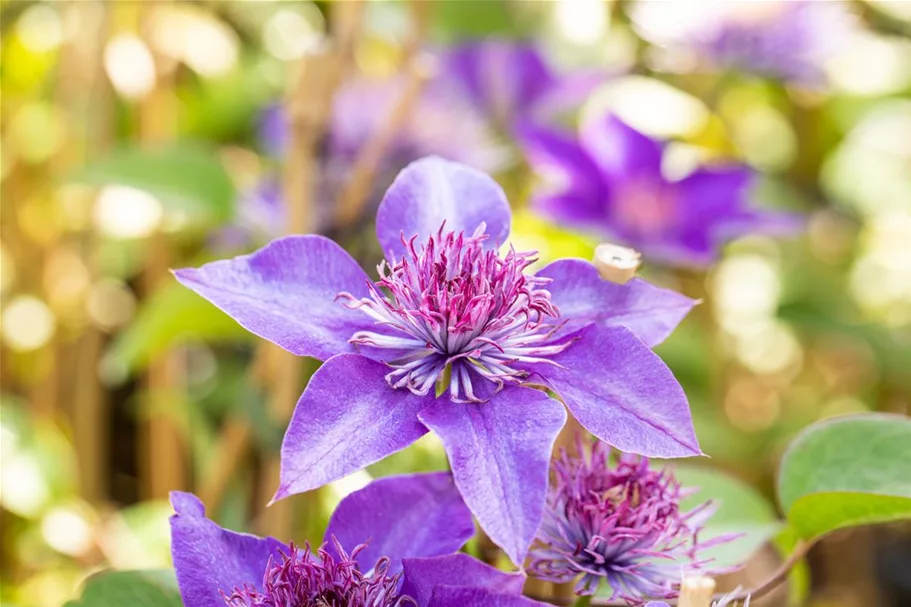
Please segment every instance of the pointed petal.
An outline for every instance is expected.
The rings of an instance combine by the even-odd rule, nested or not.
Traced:
[[[485,589],[498,594],[521,595],[526,578],[522,573],[507,573],[496,569],[464,553],[428,558],[413,558],[404,560],[404,582],[401,593],[416,600],[418,605],[423,606],[429,603],[435,588],[441,585]]]
[[[348,309],[334,299],[338,294],[346,291],[357,297],[367,297],[367,276],[347,252],[331,240],[316,235],[279,238],[252,254],[206,264],[200,267],[176,270],[174,274],[179,281],[223,310],[249,331],[298,355],[325,359],[335,354],[351,350],[347,340],[357,331],[374,329],[374,322],[362,312]]]
[[[555,79],[537,48],[531,43],[502,39],[489,39],[480,42],[472,41],[447,51],[443,57],[446,73],[462,84],[468,97],[477,109],[501,122],[507,123],[516,118],[525,115],[555,83]]]
[[[609,198],[606,185],[597,167],[575,140],[573,135],[525,121],[517,129],[517,137],[533,170],[541,177],[544,183],[535,196],[533,203],[536,210],[558,222],[586,229],[599,229],[608,215]]]
[[[346,550],[350,551],[362,543],[370,542],[357,558],[364,572],[373,566],[380,557],[390,558],[392,573],[402,570],[402,559],[416,557],[433,557],[456,552],[473,536],[475,529],[471,515],[448,472],[433,473],[386,477],[374,481],[362,489],[347,496],[339,505],[331,517],[325,539],[335,536]]]
[[[279,556],[281,550],[288,550],[287,546],[271,538],[261,538],[251,535],[236,533],[222,528],[205,516],[205,507],[197,497],[189,493],[172,492],[170,498],[175,514],[170,517],[172,555],[183,604],[187,607],[225,607],[225,602],[219,591],[229,594],[236,587],[248,583],[260,585],[270,556]]]
[[[440,436],[446,450],[457,486],[483,529],[494,542],[501,547],[516,565],[521,566],[541,520],[547,486],[549,460],[555,438],[565,422],[566,414],[562,406],[541,391],[512,386],[493,396],[490,401],[482,404],[452,402],[447,399],[439,400],[419,414],[421,421]]]
[[[797,214],[773,210],[767,210],[750,206],[750,194],[756,179],[755,171],[741,165],[720,167],[707,167],[696,170],[678,183],[682,203],[686,209],[686,232],[706,232],[710,238],[719,240],[754,233],[766,234],[776,236],[797,233],[805,227],[805,219]]]
[[[427,607],[549,607],[547,603],[542,603],[526,597],[493,593],[488,590],[447,586],[439,586],[434,590],[433,595]]]
[[[394,390],[387,385],[384,378],[389,369],[382,364],[355,354],[342,354],[329,359],[313,376],[296,406],[284,438],[281,451],[281,482],[274,500],[316,488],[361,469],[407,446],[425,434],[428,430],[417,420],[417,413],[434,400],[431,396],[419,397],[406,390]]]
[[[603,172],[615,179],[623,179],[639,174],[660,175],[662,154],[662,146],[657,142],[629,126],[613,115],[607,113],[593,116],[585,121],[580,128],[580,139],[582,146]]]
[[[593,323],[604,327],[625,326],[650,347],[660,343],[671,333],[697,302],[676,292],[660,288],[638,278],[621,285],[602,279],[597,270],[591,263],[578,259],[563,259],[550,264],[536,274],[554,280],[547,287],[551,294],[553,303],[559,308],[561,318],[568,319],[577,324]]]
[[[436,233],[445,222],[447,230],[462,231],[470,235],[484,222],[488,236],[487,246],[494,248],[504,243],[508,237],[511,219],[511,212],[502,188],[488,175],[467,166],[432,156],[411,163],[401,172],[385,194],[377,215],[377,237],[388,259],[401,258],[405,247],[401,242],[402,234],[407,239],[417,235],[417,243],[423,243],[432,234]]]
[[[663,458],[686,457],[702,454],[695,435],[686,397],[681,387],[663,361],[629,330],[623,327],[590,326],[577,334],[578,340],[563,352],[553,358],[561,367],[549,365],[540,369],[546,383],[557,392],[581,424],[594,435],[622,451]]]

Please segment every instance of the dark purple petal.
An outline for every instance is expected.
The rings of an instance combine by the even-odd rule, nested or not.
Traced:
[[[746,209],[749,191],[755,180],[755,173],[747,167],[741,166],[720,168],[703,168],[695,171],[680,181],[676,185],[680,198],[680,203],[686,211],[680,215],[685,221],[685,228],[707,230],[710,226],[724,224],[727,220],[740,218]]]
[[[535,196],[533,203],[537,211],[561,223],[589,229],[602,225],[609,214],[609,197],[607,187],[597,167],[570,134],[524,122],[518,129],[518,139],[533,169],[544,181],[542,188]]]
[[[431,156],[412,163],[401,172],[387,191],[377,213],[377,237],[388,259],[400,258],[404,251],[402,235],[407,239],[417,236],[418,243],[423,244],[431,234],[436,234],[445,221],[446,229],[471,235],[484,222],[489,237],[486,246],[493,249],[504,243],[509,235],[511,212],[503,190],[491,177],[470,167]]]
[[[405,579],[401,593],[415,599],[420,607],[427,605],[430,601],[434,588],[443,585],[447,586],[483,589],[499,594],[521,595],[526,578],[522,573],[508,573],[498,570],[463,553],[429,558],[410,558],[404,560],[404,573]]]
[[[384,376],[388,369],[382,364],[358,355],[345,354],[332,357],[314,374],[297,405],[284,437],[281,452],[281,481],[274,500],[313,489],[357,471],[396,451],[403,449],[425,434],[428,430],[417,420],[417,413],[433,401],[432,396],[421,397],[404,390],[394,390],[387,385]]]
[[[205,507],[197,497],[189,493],[172,492],[170,498],[175,514],[170,517],[172,556],[182,599],[185,607],[224,607],[225,603],[219,591],[230,593],[235,587],[248,583],[258,584],[262,579],[270,556],[279,556],[281,550],[288,550],[287,546],[271,538],[261,538],[251,535],[237,533],[224,529],[205,517]]]
[[[402,559],[417,557],[434,557],[458,551],[473,535],[475,530],[471,515],[448,472],[438,472],[381,478],[344,498],[331,517],[326,534],[327,541],[334,536],[345,550],[351,551],[358,545],[369,542],[358,555],[358,560],[365,570],[383,556],[390,558],[390,573],[401,571]]]
[[[419,414],[421,421],[440,436],[446,450],[457,486],[483,529],[494,542],[499,545],[516,565],[521,566],[542,517],[548,476],[547,470],[554,441],[567,416],[562,406],[542,392],[522,387],[508,387],[484,403],[454,403],[447,399],[439,400]]]
[[[348,340],[356,331],[373,328],[373,322],[364,314],[347,308],[335,300],[339,292],[346,291],[357,297],[367,296],[368,277],[347,252],[329,239],[314,235],[279,238],[252,254],[210,263],[198,268],[187,268],[174,271],[177,280],[223,310],[249,331],[280,346],[294,354],[324,359],[338,353],[350,350]]]
[[[759,209],[751,206],[750,195],[757,176],[749,167],[736,166],[703,168],[695,171],[677,184],[681,202],[685,209],[686,222],[684,229],[689,232],[707,232],[711,237],[719,240],[754,233],[773,235],[786,235],[795,233],[805,227],[805,220],[802,216],[785,212]]]
[[[549,605],[521,596],[498,594],[482,589],[465,588],[448,586],[439,586],[434,591],[431,599],[427,607],[550,607]]]
[[[557,392],[581,424],[595,436],[622,451],[661,458],[686,457],[701,454],[694,430],[686,397],[681,387],[663,361],[629,330],[623,327],[603,327],[595,325],[580,331],[577,342],[551,359],[561,367],[549,365],[537,367],[548,385]]]
[[[625,326],[649,346],[656,345],[665,339],[689,312],[697,302],[676,292],[659,288],[641,279],[635,279],[623,285],[602,279],[597,270],[591,263],[578,259],[563,259],[550,264],[536,274],[553,279],[547,287],[551,294],[551,300],[559,309],[561,318],[580,324],[594,323],[604,327]]]
[[[486,40],[482,42],[470,42],[447,52],[444,57],[446,72],[460,81],[473,103],[482,111],[502,121],[512,120],[525,114],[535,106],[542,97],[556,85],[557,81],[536,47],[529,43],[506,40]]]
[[[614,179],[625,179],[638,175],[660,175],[661,168],[662,148],[659,143],[629,126],[611,114],[603,114],[587,121],[580,127],[580,142],[591,158],[602,171]]]

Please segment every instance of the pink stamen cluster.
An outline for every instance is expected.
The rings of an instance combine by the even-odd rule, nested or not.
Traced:
[[[532,552],[531,574],[546,580],[561,583],[576,580],[576,594],[593,595],[603,583],[618,597],[632,604],[644,603],[647,598],[672,598],[676,596],[682,576],[700,569],[706,562],[699,562],[697,552],[715,542],[698,542],[697,536],[702,524],[713,512],[709,502],[687,513],[681,513],[679,503],[689,492],[683,490],[668,469],[650,469],[648,460],[640,456],[621,454],[616,464],[610,462],[610,447],[598,441],[590,448],[579,439],[577,457],[571,457],[564,451],[554,463],[556,482],[549,494],[545,517]]]
[[[379,560],[370,572],[362,572],[356,560],[357,556],[367,545],[360,545],[349,555],[333,537],[334,546],[338,559],[323,547],[314,554],[307,543],[303,549],[297,548],[292,544],[288,554],[282,553],[281,559],[269,558],[260,591],[252,583],[236,589],[229,595],[222,592],[227,607],[417,607],[412,597],[397,595],[401,574],[389,575],[389,561],[385,557]]]
[[[381,279],[370,287],[370,298],[357,299],[347,293],[339,294],[349,308],[362,310],[379,323],[378,331],[361,331],[352,336],[350,343],[389,350],[387,362],[393,369],[385,378],[392,388],[406,388],[416,394],[425,395],[439,383],[440,394],[448,388],[453,401],[484,402],[472,380],[478,377],[488,380],[499,390],[508,382],[518,382],[528,374],[512,365],[548,363],[548,357],[565,349],[568,343],[554,343],[554,335],[560,327],[558,311],[544,286],[551,280],[525,274],[525,270],[536,261],[533,252],[519,253],[512,249],[502,256],[495,250],[485,249],[483,244],[487,237],[483,223],[472,236],[445,230],[445,225],[422,246],[416,246],[415,239],[403,240],[406,250],[403,259],[380,263],[378,270]]]

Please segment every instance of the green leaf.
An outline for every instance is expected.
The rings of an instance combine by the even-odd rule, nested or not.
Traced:
[[[754,488],[743,481],[718,470],[704,466],[687,464],[676,464],[674,468],[677,479],[684,488],[699,488],[697,492],[683,500],[681,507],[687,511],[709,500],[713,500],[717,505],[717,510],[705,525],[704,531],[698,536],[704,541],[724,534],[743,534],[733,540],[708,549],[702,554],[713,559],[711,567],[725,567],[741,565],[782,529],[783,524],[777,516],[774,506]]]
[[[153,148],[124,147],[89,164],[70,176],[71,181],[99,186],[110,185],[128,186],[153,194],[167,209],[186,214],[191,220],[224,220],[232,217],[235,200],[235,189],[225,169],[212,149],[200,143],[184,143],[167,147]]]
[[[118,606],[141,607],[183,607],[173,570],[151,570],[149,571],[105,571],[90,577],[85,584],[81,598],[67,603],[64,607],[109,607]]]
[[[787,519],[803,538],[812,539],[840,528],[911,518],[911,419],[903,416],[883,414],[867,414],[834,418],[809,426],[792,441],[781,462],[778,484],[778,500]]]
[[[119,335],[102,359],[102,369],[107,378],[114,380],[123,380],[129,374],[142,368],[157,355],[175,345],[190,340],[212,341],[233,340],[251,340],[253,336],[224,313],[206,300],[175,281],[156,292],[139,310],[131,325]]]

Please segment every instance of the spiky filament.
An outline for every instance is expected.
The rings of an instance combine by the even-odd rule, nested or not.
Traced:
[[[291,545],[287,553],[282,553],[280,558],[269,558],[261,585],[258,589],[252,582],[236,588],[229,594],[221,591],[227,607],[417,607],[412,597],[397,595],[401,574],[389,575],[389,559],[383,557],[367,572],[362,571],[356,557],[367,545],[359,545],[349,555],[333,536],[332,541],[338,558],[322,547],[314,554],[308,543],[302,549]]]
[[[370,297],[358,299],[348,293],[339,294],[349,308],[362,310],[378,323],[377,331],[359,331],[349,341],[359,346],[388,350],[387,364],[394,369],[385,378],[392,388],[406,388],[419,395],[427,395],[442,378],[448,378],[448,385],[439,386],[457,401],[483,402],[484,398],[473,381],[480,377],[497,391],[507,383],[518,383],[527,375],[517,364],[551,363],[548,358],[569,346],[567,342],[558,342],[554,337],[560,327],[559,312],[545,287],[551,279],[526,274],[526,269],[536,261],[534,252],[518,252],[511,248],[504,255],[483,246],[487,237],[483,223],[471,237],[461,232],[445,231],[445,224],[421,246],[414,239],[401,239],[406,250],[403,259],[380,263],[378,270],[380,281],[369,283]]]
[[[531,574],[542,579],[560,583],[576,580],[576,594],[593,595],[603,584],[615,596],[637,605],[650,598],[671,598],[677,596],[681,576],[701,569],[708,563],[698,555],[703,548],[731,539],[729,535],[707,542],[699,542],[698,535],[703,523],[714,510],[710,502],[686,513],[680,511],[680,500],[691,493],[681,488],[669,468],[652,469],[645,457],[627,454],[620,455],[616,464],[610,462],[610,447],[599,441],[590,446],[580,439],[578,443],[578,456],[570,457],[564,450],[553,465],[556,481],[549,494],[545,517],[532,552]]]

